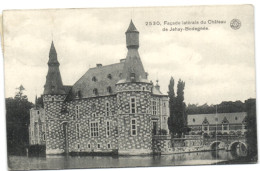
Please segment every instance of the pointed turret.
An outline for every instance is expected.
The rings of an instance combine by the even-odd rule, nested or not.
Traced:
[[[125,34],[126,34],[126,43],[128,50],[127,55],[124,66],[123,71],[122,79],[121,82],[148,82],[147,78],[147,74],[146,74],[142,63],[138,52],[139,44],[139,33],[131,20],[130,24]]]
[[[132,19],[130,23],[130,24],[125,34],[126,34],[126,40],[127,48],[138,48],[139,46],[139,33],[132,21]]]
[[[59,65],[60,65],[58,61],[57,56],[56,49],[55,49],[53,41],[52,42],[49,54],[48,69],[48,73],[46,77],[46,82],[44,88],[44,94],[66,94],[64,89],[60,73],[59,69]]]
[[[49,58],[48,65],[51,65],[49,64],[54,65],[58,65],[59,67],[59,63],[57,59],[57,54],[53,41],[52,41],[50,50],[49,54]]]

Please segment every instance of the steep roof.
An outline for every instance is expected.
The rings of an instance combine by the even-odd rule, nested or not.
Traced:
[[[211,125],[218,124],[222,124],[223,121],[228,121],[229,124],[241,124],[246,116],[247,115],[246,112],[239,112],[235,113],[229,113],[205,114],[196,114],[188,115],[187,122],[188,120],[188,125],[192,126],[193,125],[202,125],[203,121],[206,119],[209,123]]]
[[[138,49],[128,49],[128,51],[125,63],[123,70],[123,74],[122,79],[119,83],[130,82],[132,82],[131,79],[132,74],[134,74],[135,80],[134,78],[134,82],[144,82],[149,83],[149,81],[147,79],[146,73],[145,73],[143,65],[141,61],[141,59],[137,50]]]
[[[126,33],[129,32],[138,32],[138,31],[132,21],[133,20],[131,20],[128,28],[126,32]]]
[[[73,85],[71,93],[73,94],[73,97],[76,97],[79,92],[82,98],[94,97],[99,96],[110,95],[115,93],[115,87],[116,83],[120,80],[120,77],[122,74],[124,62],[120,62],[122,63],[118,63],[105,66],[99,66],[94,68],[90,68],[77,82]],[[95,89],[96,89],[99,95],[95,95],[94,90]],[[111,87],[111,92],[108,91],[108,87]]]
[[[65,90],[64,89],[63,85],[59,68],[59,63],[57,57],[56,49],[55,49],[53,41],[52,42],[49,54],[48,68],[48,72],[46,78],[46,82],[44,86],[44,94],[66,94]]]

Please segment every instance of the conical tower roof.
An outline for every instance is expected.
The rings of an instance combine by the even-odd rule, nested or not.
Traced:
[[[58,64],[59,66],[59,63],[57,59],[57,54],[53,41],[52,41],[50,50],[49,55],[49,59],[48,64]]]
[[[133,20],[131,20],[128,28],[126,32],[126,33],[131,32],[138,32],[139,34],[139,32],[136,28],[133,22],[131,21]]]
[[[148,82],[146,73],[143,66],[141,59],[138,52],[139,42],[139,33],[131,20],[130,24],[126,32],[126,42],[128,50],[126,58],[124,65],[122,76],[122,80],[119,81],[119,83],[122,82]]]
[[[55,49],[53,41],[52,42],[49,54],[48,69],[48,73],[46,78],[46,82],[44,88],[44,94],[66,94],[64,89],[62,81],[61,76],[59,69],[59,65],[60,65],[58,61],[57,56],[56,49]]]

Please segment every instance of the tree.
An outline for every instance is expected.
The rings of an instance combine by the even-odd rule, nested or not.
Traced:
[[[174,80],[172,76],[168,87],[169,89],[168,93],[169,97],[169,104],[170,112],[170,116],[168,119],[168,126],[170,131],[172,135],[177,135],[179,138],[184,132],[185,134],[188,130],[186,126],[187,124],[187,116],[185,111],[186,105],[184,102],[184,92],[185,82],[184,82],[181,80],[178,81],[177,88],[177,95],[175,98],[174,87]]]
[[[184,94],[185,82],[180,79],[179,80],[177,86],[177,90],[176,105],[175,110],[177,122],[176,127],[177,125],[177,133],[179,136],[184,133],[184,134],[188,131],[187,124],[187,120],[186,109],[186,105],[184,101]]]
[[[175,134],[175,130],[174,125],[175,125],[174,120],[174,115],[175,99],[174,85],[174,81],[173,77],[171,77],[170,82],[168,88],[169,104],[170,117],[168,119],[168,127],[171,134],[173,135]]]
[[[18,88],[18,92],[15,94],[14,98],[7,98],[5,99],[6,103],[6,108],[7,130],[7,140],[8,154],[12,154],[21,155],[25,153],[25,147],[28,145],[29,141],[29,133],[28,129],[30,117],[29,115],[29,111],[32,107],[33,105],[32,103],[28,101],[27,96],[23,94],[24,89],[25,90],[23,86],[22,85]]]
[[[246,141],[248,145],[248,155],[251,161],[252,160],[256,160],[257,162],[257,153],[258,149],[257,148],[257,131],[256,114],[256,100],[254,99],[249,99],[245,101],[246,110],[247,114],[246,121],[247,125],[246,140]]]

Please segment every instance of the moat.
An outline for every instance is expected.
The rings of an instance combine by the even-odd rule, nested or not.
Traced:
[[[45,157],[37,157],[15,156],[9,156],[9,168],[13,170],[18,170],[41,169],[59,169],[92,168],[97,168],[120,167],[136,167],[166,166],[191,165],[214,164],[218,164],[218,162],[227,161],[232,160],[237,158],[242,155],[237,152],[226,151],[224,150],[220,150],[218,151],[198,152],[177,154],[165,155],[158,156],[154,155],[148,156],[72,156],[56,155],[52,155]]]

